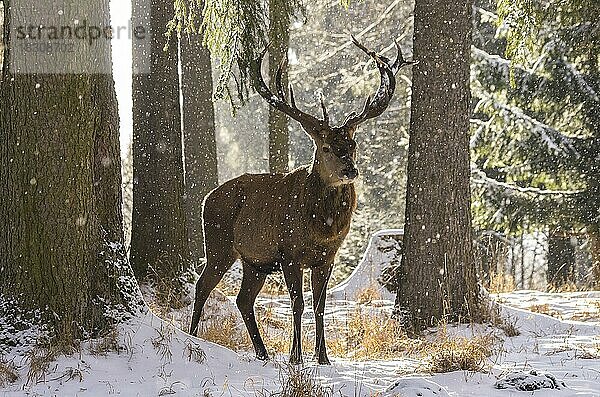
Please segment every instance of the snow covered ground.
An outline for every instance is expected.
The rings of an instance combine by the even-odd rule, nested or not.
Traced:
[[[532,291],[517,291],[499,298],[512,305],[523,306],[527,300],[541,306],[547,304],[555,311],[564,310],[563,316],[576,317],[576,307],[583,307],[582,312],[595,311],[596,317],[584,322],[570,320],[566,321],[517,308],[504,307],[504,313],[514,319],[522,335],[510,338],[504,335],[498,353],[489,358],[489,373],[477,373],[461,371],[442,374],[419,374],[419,360],[401,357],[391,360],[366,360],[356,361],[332,357],[333,366],[316,366],[308,356],[303,371],[312,373],[321,383],[342,396],[516,396],[528,394],[512,389],[495,389],[494,384],[509,373],[536,370],[539,378],[545,373],[553,374],[561,388],[535,391],[534,396],[600,396],[600,324],[597,315],[600,310],[600,293],[549,294]],[[263,396],[266,390],[278,391],[281,376],[286,374],[285,356],[266,363],[255,360],[251,352],[239,354],[220,346],[194,338],[159,319],[150,312],[122,326],[118,332],[119,351],[103,355],[90,353],[88,346],[83,346],[81,352],[69,357],[61,357],[47,369],[44,377],[36,382],[27,379],[27,363],[23,358],[6,356],[18,368],[19,376],[17,382],[0,389],[0,395],[8,397],[25,396],[106,396],[111,395],[134,396]],[[328,303],[329,328],[334,320],[339,324],[358,304],[353,301],[336,300]],[[259,304],[272,307],[273,314],[287,320],[289,307],[286,298],[263,297]],[[449,327],[446,332],[458,335],[476,335],[491,331],[483,326]],[[375,306],[383,309],[391,307],[390,301],[376,301]],[[307,312],[305,316],[306,330],[310,329],[311,315]]]
[[[387,360],[373,360],[351,351],[330,350],[331,366],[318,366],[312,361],[310,347],[305,347],[305,365],[293,368],[296,373],[307,374],[324,387],[325,396],[347,396],[414,397],[418,396],[493,397],[533,395],[543,397],[600,397],[600,292],[550,293],[535,291],[516,291],[493,296],[502,306],[503,315],[519,329],[521,335],[510,337],[498,329],[482,325],[448,326],[441,330],[428,332],[427,341],[431,342],[442,333],[449,339],[493,335],[495,353],[485,360],[483,372],[459,371],[444,373],[426,373],[425,359],[401,353]],[[234,396],[265,396],[280,390],[282,379],[290,374],[286,354],[278,354],[269,362],[256,361],[252,351],[234,352],[224,347],[188,335],[179,329],[186,329],[191,314],[189,306],[163,316],[167,322],[148,312],[120,326],[116,335],[117,351],[98,352],[98,342],[84,344],[78,352],[68,357],[61,356],[46,369],[38,379],[28,378],[28,359],[11,353],[0,358],[11,365],[19,375],[16,382],[2,386],[2,373],[0,365],[0,396],[9,397],[33,396]],[[360,265],[350,278],[330,291],[326,308],[326,331],[331,342],[336,334],[344,334],[357,312],[388,315],[393,306],[393,295],[373,284],[381,273],[381,264],[397,261],[397,239],[379,233],[374,236]],[[216,332],[226,335],[235,327],[245,332],[232,298],[216,293],[207,303],[203,324],[211,324]],[[287,296],[260,296],[256,303],[258,316],[269,316],[272,323],[289,324],[291,310]],[[311,312],[310,294],[305,293],[306,311],[303,317],[303,329],[306,336],[314,333],[314,317]],[[283,331],[268,330],[265,340],[278,337],[287,342],[292,338]],[[538,386],[555,387],[526,392]],[[144,293],[152,307],[151,294]],[[393,231],[392,237],[401,231]]]

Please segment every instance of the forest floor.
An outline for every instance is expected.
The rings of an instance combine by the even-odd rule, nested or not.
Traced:
[[[190,307],[162,314],[164,321],[150,311],[128,322],[104,339],[83,344],[75,354],[60,357],[44,366],[31,367],[31,356],[5,355],[0,370],[0,396],[192,396],[422,396],[482,396],[491,397],[529,395],[516,389],[532,390],[538,387],[560,387],[533,391],[534,396],[600,396],[600,292],[550,294],[537,291],[518,291],[496,295],[495,300],[503,302],[502,313],[521,334],[510,337],[499,328],[477,324],[456,326],[442,325],[418,339],[410,339],[400,333],[389,318],[392,302],[366,290],[351,299],[330,299],[327,303],[327,329],[331,366],[318,366],[312,361],[310,344],[314,318],[308,309],[303,318],[304,333],[308,335],[305,345],[305,364],[300,367],[288,367],[285,353],[289,346],[289,302],[286,296],[262,296],[258,302],[258,313],[267,345],[274,358],[266,363],[255,359],[231,299],[216,294],[207,307],[202,334],[208,339],[223,341],[237,351],[188,335],[177,327],[185,329]],[[281,389],[293,385],[304,388],[304,392],[293,394]],[[152,308],[152,296],[146,292],[147,300]],[[312,307],[309,298],[306,307]]]

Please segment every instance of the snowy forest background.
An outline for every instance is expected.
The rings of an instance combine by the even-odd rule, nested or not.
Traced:
[[[497,275],[510,278],[517,288],[545,289],[550,284],[562,285],[572,283],[574,287],[585,288],[594,285],[591,250],[596,246],[593,229],[597,223],[596,196],[598,108],[597,75],[594,64],[596,32],[591,17],[581,14],[586,2],[567,5],[564,12],[575,26],[543,16],[547,5],[528,10],[528,18],[542,20],[536,27],[536,40],[526,40],[526,54],[513,54],[507,46],[506,37],[526,30],[527,20],[503,20],[502,12],[514,19],[509,6],[503,5],[499,13],[495,2],[477,1],[473,9],[474,28],[471,66],[472,110],[473,215],[481,265],[488,278]],[[359,105],[361,95],[376,85],[374,70],[364,73],[366,60],[358,61],[346,37],[353,32],[377,48],[390,52],[389,39],[395,36],[405,48],[411,48],[412,28],[412,5],[405,2],[378,3],[360,2],[347,9],[334,2],[323,4],[307,3],[305,14],[291,23],[288,48],[290,81],[296,88],[299,99],[312,111],[316,111],[316,92],[335,93],[332,112],[334,116],[348,113]],[[363,176],[360,188],[360,202],[351,233],[340,253],[334,280],[340,281],[351,272],[367,244],[365,236],[381,229],[400,227],[404,222],[410,83],[409,74],[399,77],[399,87],[391,109],[361,132],[360,162]],[[215,102],[214,130],[217,143],[218,179],[220,183],[246,172],[264,172],[269,170],[269,126],[263,122],[268,114],[267,105],[253,94],[243,106],[223,100]],[[131,227],[132,179],[131,139],[133,130],[131,83],[131,41],[126,38],[113,39],[114,76],[119,106],[121,151],[123,159],[125,232],[129,239]],[[288,170],[311,161],[311,142],[300,129],[290,125]],[[131,13],[131,3],[114,1],[111,5],[112,26],[127,26]],[[220,78],[218,68],[213,65],[213,80]]]
[[[511,24],[527,25],[528,20],[502,20],[502,12],[514,18],[507,4],[499,12],[495,1],[477,1],[473,9],[474,30],[471,67],[472,111],[473,212],[479,263],[487,281],[523,289],[570,288],[591,288],[594,284],[591,250],[596,246],[593,230],[597,221],[596,189],[598,130],[597,70],[593,55],[598,34],[590,17],[579,14],[587,4],[572,3],[563,10],[577,25],[554,21],[554,13],[544,14],[549,6],[531,9],[529,18],[541,18],[534,49],[510,61],[511,52],[506,43]],[[305,17],[291,23],[289,39],[290,79],[301,102],[311,111],[317,112],[316,92],[336,93],[332,116],[346,114],[359,106],[362,96],[376,85],[374,69],[364,75],[366,60],[358,61],[347,39],[351,31],[376,47],[392,52],[388,39],[395,36],[406,49],[411,48],[412,30],[412,4],[398,1],[378,4],[359,2],[347,10],[334,1],[324,4],[308,3]],[[353,227],[340,253],[333,277],[334,283],[347,277],[360,258],[368,242],[364,237],[378,230],[400,227],[404,224],[410,85],[410,74],[398,78],[399,86],[392,106],[385,114],[361,131],[359,152],[362,175],[358,210],[353,220]],[[260,97],[254,95],[232,115],[230,102],[224,100],[215,102],[215,134],[217,143],[218,179],[221,183],[245,172],[265,172],[269,170],[268,109]],[[126,234],[132,205],[131,116],[131,74],[122,72],[130,69],[131,41],[115,40],[113,44],[115,78],[121,119],[121,148],[124,161],[124,177]],[[289,169],[309,163],[312,155],[311,143],[304,133],[292,124],[289,128]],[[129,3],[115,3],[111,9],[113,25],[126,25],[131,11]],[[216,82],[220,72],[213,65],[213,78]],[[585,184],[588,188],[582,193],[579,187]]]

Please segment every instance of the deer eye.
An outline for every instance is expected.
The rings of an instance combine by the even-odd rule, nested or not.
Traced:
[[[323,146],[322,150],[323,150],[324,153],[329,153],[331,150],[329,146]]]

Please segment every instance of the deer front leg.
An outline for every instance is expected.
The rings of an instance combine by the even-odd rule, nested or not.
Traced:
[[[301,319],[304,309],[304,303],[302,289],[302,270],[298,264],[292,263],[285,263],[282,267],[284,278],[290,295],[293,318],[293,339],[290,354],[290,364],[302,364],[301,332]]]
[[[318,361],[319,364],[330,365],[326,350],[324,331],[324,310],[325,306],[327,285],[332,269],[332,265],[327,265],[317,268],[313,268],[311,274],[311,281],[313,296],[313,308],[314,312],[316,329],[315,352],[315,357]]]

